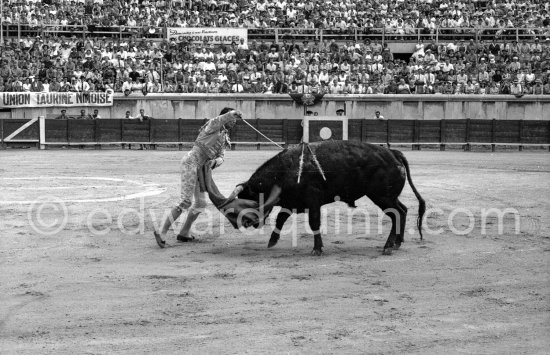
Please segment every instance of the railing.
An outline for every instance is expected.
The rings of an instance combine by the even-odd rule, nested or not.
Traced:
[[[355,28],[339,30],[335,29],[287,28],[248,28],[248,34],[249,40],[260,40],[280,42],[284,40],[309,41],[321,41],[334,39],[338,41],[349,40],[363,41],[367,39],[385,42],[410,42],[435,40],[436,42],[455,41],[462,39],[489,40],[496,38],[500,41],[532,41],[535,37],[550,36],[548,29],[542,28],[507,28],[503,30],[490,27],[468,27],[452,28],[438,27],[432,30],[421,28],[399,30],[394,28],[385,27],[383,28]],[[3,23],[0,32],[4,38],[15,38],[19,40],[27,36],[35,37],[50,34],[57,36],[64,36],[81,38],[88,37],[106,37],[111,40],[135,37],[159,40],[166,38],[166,27],[137,27],[78,25],[63,26],[57,25],[43,25],[33,27],[27,24],[11,24]]]
[[[532,145],[550,147],[550,121],[516,120],[490,120],[468,119],[446,120],[383,120],[349,119],[348,124],[349,140],[391,145],[399,144],[410,145],[419,149],[423,145],[437,145],[443,151],[447,145],[458,145],[469,151],[471,145],[489,145],[494,149],[499,145],[522,147]],[[166,119],[154,119],[141,122],[137,120],[112,119],[79,120],[73,119],[0,119],[0,142],[2,147],[15,143],[34,143],[46,147],[50,145],[64,145],[87,146],[118,145],[138,143],[155,145],[162,144],[178,145],[181,149],[182,145],[192,143],[204,121],[185,119],[174,120]],[[271,139],[281,144],[298,144],[302,137],[301,119],[257,119],[249,121],[257,130],[267,133]],[[268,141],[240,120],[231,133],[231,141],[235,144],[253,144],[259,147]]]
[[[1,31],[3,38],[17,38],[18,41],[28,36],[33,37],[51,35],[57,37],[63,36],[68,37],[84,38],[89,37],[105,37],[111,40],[120,39],[128,39],[133,37],[142,38],[146,38],[156,40],[163,40],[166,36],[166,30],[162,27],[124,27],[120,26],[112,27],[98,26],[68,25],[64,26],[60,25],[51,25],[31,26],[27,24],[8,24],[4,23]]]

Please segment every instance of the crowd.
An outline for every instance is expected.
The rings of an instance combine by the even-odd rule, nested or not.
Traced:
[[[383,28],[403,34],[414,33],[414,28],[421,28],[425,32],[433,31],[435,27],[454,28],[459,32],[466,28],[493,28],[502,33],[508,28],[517,27],[526,28],[529,33],[545,35],[550,23],[548,1],[540,0],[429,0],[409,1],[371,0],[359,1],[347,0],[335,2],[326,0],[219,0],[168,1],[130,0],[33,0],[29,1],[15,0],[4,0],[3,22],[7,24],[19,23],[35,28],[46,25],[62,28],[69,25],[87,25],[90,30],[103,29],[112,29],[116,31],[121,28],[137,26],[152,30],[164,27],[245,27],[253,29],[272,28],[317,28],[340,32],[359,30],[363,34]]]
[[[375,41],[337,43],[332,41],[298,43],[294,40],[271,43],[251,41],[224,46],[215,46],[207,43],[198,45],[165,41],[159,42],[145,39],[108,41],[102,38],[83,39],[58,37],[38,38],[27,37],[19,41],[10,38],[1,48],[0,91],[7,92],[34,91],[75,91],[79,92],[112,90],[130,95],[141,95],[158,92],[173,93],[265,93],[402,94],[550,94],[550,38],[535,39],[532,43],[462,40],[455,43],[418,43],[409,61],[395,58],[387,46]]]
[[[27,36],[18,41],[12,38],[0,45],[0,92],[38,91],[101,91],[112,90],[130,95],[141,95],[158,92],[175,93],[302,93],[359,94],[397,93],[436,94],[550,94],[550,2],[539,0],[437,0],[401,1],[377,0],[332,2],[325,0],[198,0],[194,1],[104,0],[3,0],[3,24],[19,24],[38,29],[47,24],[59,29],[72,25],[84,25],[92,35],[85,38],[57,36],[53,37]],[[418,27],[423,34],[429,34],[440,28],[461,33],[467,38],[473,38],[484,29],[491,28],[493,41],[446,40],[442,43],[418,43],[411,58],[407,61],[395,58],[388,47],[375,40],[337,42],[333,40],[298,43],[294,40],[283,40],[278,43],[255,42],[224,45],[160,42],[136,37],[126,40],[95,37],[92,31],[104,28],[118,29],[135,26],[144,29],[146,33],[165,27],[246,27],[251,29],[276,28],[320,29],[337,33],[356,31],[368,34],[384,28],[386,33],[402,36],[415,33]],[[515,27],[521,27],[524,35],[539,36],[533,41],[519,43],[507,40],[502,36]]]

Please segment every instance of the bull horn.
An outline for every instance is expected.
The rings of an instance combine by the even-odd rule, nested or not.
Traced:
[[[279,198],[282,192],[282,188],[281,187],[277,185],[273,185],[270,194],[268,198],[263,205],[259,207],[259,211],[265,210],[269,210],[278,202],[280,198]]]
[[[227,199],[228,200],[232,200],[236,198],[240,192],[242,192],[244,188],[243,187],[242,185],[238,185],[233,191]]]

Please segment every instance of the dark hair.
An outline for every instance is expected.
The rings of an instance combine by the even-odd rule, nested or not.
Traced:
[[[221,110],[220,115],[222,115],[234,110],[233,108],[225,107]]]

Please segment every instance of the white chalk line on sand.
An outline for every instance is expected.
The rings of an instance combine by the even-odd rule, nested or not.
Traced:
[[[58,190],[73,189],[76,187],[74,186],[55,186],[49,187],[45,186],[41,187],[20,187],[14,186],[12,187],[2,187],[2,190],[29,190],[33,191],[46,190]],[[110,185],[81,185],[80,184],[79,189],[104,188],[117,188],[126,187],[128,186]]]
[[[89,199],[54,199],[57,201],[43,201],[41,198],[40,202],[49,202],[80,203],[109,202],[115,202],[153,196],[163,193],[166,189],[155,183],[143,183],[138,181],[120,178],[100,177],[86,177],[76,176],[72,177],[64,176],[42,176],[38,177],[0,177],[0,181],[5,180],[13,181],[14,180],[95,180],[104,181],[121,182],[134,185],[146,190],[121,196],[103,198]],[[33,204],[37,202],[37,200],[0,200],[0,205],[19,204]],[[65,188],[81,189],[89,187],[90,186],[80,186],[68,186]],[[104,186],[120,188],[121,186],[114,185],[110,186],[106,185]],[[37,187],[36,190],[42,190],[44,187]],[[26,190],[31,190],[33,189],[27,186]],[[64,188],[66,187],[56,187],[59,188]]]

